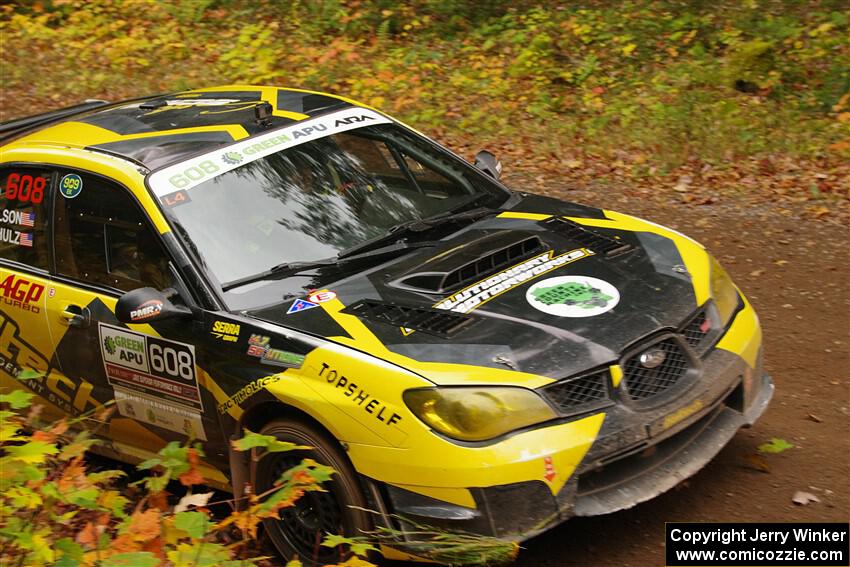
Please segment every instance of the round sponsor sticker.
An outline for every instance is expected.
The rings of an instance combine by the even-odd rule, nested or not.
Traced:
[[[77,197],[81,192],[83,188],[83,182],[80,176],[76,174],[66,174],[60,181],[59,186],[60,192],[64,197],[69,199]]]
[[[596,278],[585,276],[560,276],[546,279],[536,283],[529,288],[526,294],[526,299],[534,308],[549,314],[564,317],[586,317],[599,315],[613,309],[619,301],[620,295],[617,289],[608,282]]]
[[[334,291],[320,291],[309,295],[308,300],[314,303],[321,303],[329,301],[336,299],[337,295]]]

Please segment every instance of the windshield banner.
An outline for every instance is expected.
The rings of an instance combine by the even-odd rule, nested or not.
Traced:
[[[310,141],[364,126],[392,123],[389,119],[371,110],[354,107],[323,116],[298,122],[292,125],[239,141],[232,144],[159,170],[150,175],[149,184],[155,196],[161,198],[179,191],[187,190],[241,166],[282,150]]]

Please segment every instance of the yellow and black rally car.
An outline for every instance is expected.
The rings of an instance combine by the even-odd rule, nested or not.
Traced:
[[[752,424],[766,408],[774,387],[762,367],[760,325],[753,309],[714,258],[698,243],[672,230],[627,215],[510,190],[498,182],[501,166],[492,154],[481,151],[474,166],[377,110],[341,97],[300,90],[239,85],[188,91],[116,103],[97,101],[0,124],[0,387],[31,389],[54,413],[79,414],[114,400],[117,407],[99,451],[132,463],[149,457],[170,440],[201,439],[206,455],[204,473],[216,485],[240,494],[248,481],[260,492],[307,454],[338,471],[327,493],[311,493],[266,529],[281,554],[319,563],[338,558],[332,549],[318,547],[320,532],[352,534],[404,516],[426,524],[522,540],[575,516],[606,514],[655,497],[703,467],[741,427]],[[247,428],[313,447],[309,452],[267,454],[251,460],[229,451],[229,440]],[[386,555],[403,558],[404,541]]]

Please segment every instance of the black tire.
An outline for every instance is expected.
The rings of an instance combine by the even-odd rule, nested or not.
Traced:
[[[272,543],[287,561],[297,555],[305,566],[317,566],[342,562],[340,549],[321,546],[321,542],[328,533],[350,536],[359,535],[372,529],[371,520],[368,513],[351,507],[367,508],[367,504],[352,466],[333,441],[322,431],[310,424],[292,419],[280,419],[268,423],[260,433],[274,436],[280,440],[308,446],[313,449],[274,453],[266,453],[260,456],[255,471],[254,485],[258,494],[268,490],[284,471],[298,464],[306,457],[331,467],[336,471],[331,481],[325,484],[326,492],[309,491],[304,494],[293,506],[280,510],[280,520],[264,520],[264,527]]]

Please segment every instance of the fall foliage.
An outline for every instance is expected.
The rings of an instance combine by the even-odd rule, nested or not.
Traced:
[[[782,203],[796,214],[825,219],[844,218],[850,187],[850,52],[846,3],[839,0],[760,0],[705,2],[650,0],[569,3],[450,0],[339,0],[278,2],[270,0],[199,0],[172,3],[149,0],[92,0],[83,7],[69,0],[16,1],[0,7],[3,59],[3,99],[0,103],[0,120],[94,97],[114,99],[193,87],[242,82],[306,88],[350,96],[390,112],[470,157],[484,145],[501,156],[514,188],[534,191],[551,184],[656,195],[693,204],[742,199],[758,204]]]

